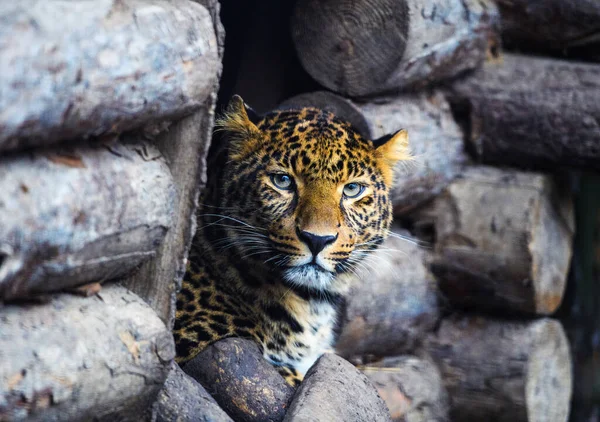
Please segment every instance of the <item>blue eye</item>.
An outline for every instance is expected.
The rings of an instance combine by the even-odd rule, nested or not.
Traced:
[[[364,186],[359,184],[360,183],[350,183],[346,185],[345,184],[343,191],[344,194],[346,198],[355,198],[359,196],[364,190],[365,188]]]
[[[278,173],[280,174],[271,174],[270,177],[273,184],[278,188],[282,190],[291,190],[293,186],[293,181],[292,177],[286,174],[282,174]]]

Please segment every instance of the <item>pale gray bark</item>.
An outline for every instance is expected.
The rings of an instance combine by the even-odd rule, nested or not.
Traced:
[[[572,388],[571,361],[567,337],[559,321],[546,318],[525,322],[488,319],[476,316],[455,315],[443,320],[437,332],[429,338],[427,349],[438,364],[451,401],[451,421],[532,422],[567,422]]]
[[[117,285],[111,285],[104,288],[97,296],[84,298],[68,294],[55,294],[46,304],[8,305],[0,308],[0,420],[55,421],[75,420],[142,421],[167,377],[175,351],[171,333],[147,304],[134,294]]]
[[[0,150],[22,148],[93,135],[116,133],[139,126],[156,119],[175,119],[200,108],[213,90],[220,66],[219,49],[210,13],[201,4],[186,0],[98,0],[47,1],[22,0],[0,3],[0,136]]]
[[[340,0],[334,1],[312,0],[298,2],[292,20],[292,36],[300,61],[309,74],[324,86],[343,95],[354,97],[368,96],[389,91],[419,88],[457,75],[480,64],[491,50],[493,55],[498,41],[496,31],[499,21],[499,14],[494,2],[487,0],[370,0],[356,1]]]
[[[573,203],[570,193],[563,191],[549,175],[480,166],[470,168],[435,201],[435,229],[437,238],[432,270],[438,276],[442,292],[455,303],[477,307],[486,310],[511,310],[531,314],[551,315],[562,302],[571,257],[574,231]]]
[[[123,275],[154,255],[172,224],[177,192],[167,164],[158,150],[146,142],[137,140],[123,143],[112,142],[39,150],[29,153],[13,153],[0,158],[0,300],[28,297],[33,294],[60,290],[89,282],[100,282]]]

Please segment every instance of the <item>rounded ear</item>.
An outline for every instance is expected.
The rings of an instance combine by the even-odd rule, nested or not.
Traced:
[[[388,166],[392,167],[399,161],[413,160],[410,152],[408,134],[404,128],[392,134],[383,136],[373,141],[373,144],[376,149],[377,154]]]
[[[230,101],[226,110],[222,116],[216,121],[215,125],[218,130],[226,132],[231,141],[230,148],[230,158],[235,159],[245,155],[256,147],[261,139],[261,133],[256,125],[260,120],[260,116],[246,104],[239,95],[234,95]]]

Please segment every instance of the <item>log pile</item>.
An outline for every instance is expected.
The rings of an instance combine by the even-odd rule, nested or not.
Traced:
[[[368,420],[421,421],[568,421],[573,385],[569,341],[556,312],[563,309],[575,233],[572,185],[566,184],[563,171],[600,170],[600,121],[599,8],[595,2],[550,0],[541,5],[523,0],[307,0],[286,7],[273,0],[256,7],[270,12],[249,26],[245,15],[224,23],[229,36],[226,44],[219,16],[240,15],[241,6],[215,0],[74,0],[69,2],[24,0],[0,6],[0,210],[0,420],[78,420],[241,421]],[[360,273],[341,316],[343,324],[335,354],[322,356],[295,391],[262,357],[255,343],[231,338],[214,344],[182,368],[173,363],[174,296],[185,270],[187,253],[195,228],[197,197],[205,183],[215,104],[226,103],[233,92],[263,109],[314,106],[326,109],[351,122],[366,138],[376,138],[404,127],[408,131],[415,162],[397,170],[392,195],[397,227],[381,249],[369,258],[377,271]],[[269,29],[275,27],[289,38],[269,42]],[[584,376],[585,368],[575,366],[574,376]],[[223,61],[226,69],[216,96]]]

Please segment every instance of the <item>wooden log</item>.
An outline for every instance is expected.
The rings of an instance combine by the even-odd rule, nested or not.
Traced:
[[[210,12],[194,1],[141,0],[59,1],[39,2],[35,0],[24,0],[3,5],[0,12],[3,24],[0,29],[0,127],[0,150],[23,148],[64,140],[108,133],[118,133],[158,119],[175,119],[199,109],[213,90],[220,66],[217,41]]]
[[[365,375],[348,362],[336,355],[328,353],[320,358],[308,371],[303,382],[298,388],[283,422],[320,421],[391,421],[388,409],[383,401]]]
[[[342,329],[335,348],[337,353],[355,363],[363,363],[368,356],[384,357],[413,352],[437,322],[439,314],[436,283],[425,263],[427,251],[422,248],[404,231],[394,230],[394,237],[389,237],[378,250],[366,258],[365,264],[369,271],[359,271],[359,278],[346,297],[346,305],[340,317]]]
[[[444,387],[439,369],[429,360],[406,355],[386,358],[378,362],[371,363],[360,368],[374,385],[389,409],[393,421],[402,422],[449,422],[448,414],[449,406],[447,393]]]
[[[502,36],[506,43],[513,46],[521,46],[525,45],[544,50],[561,50],[571,47],[600,43],[600,3],[593,0],[573,0],[569,1],[557,0],[547,0],[543,2],[534,2],[526,0],[497,0],[502,20]]]
[[[154,255],[171,224],[177,194],[168,166],[159,151],[148,143],[140,140],[122,144],[118,142],[41,150],[31,153],[5,155],[0,162],[0,301],[26,297],[39,293],[55,291],[89,282],[102,281],[123,275]]]
[[[571,257],[574,228],[573,205],[571,195],[563,190],[550,176],[481,166],[468,169],[435,202],[435,231],[437,239],[431,270],[439,279],[441,291],[456,304],[478,307],[485,311],[495,310],[547,315],[552,314],[562,302]]]
[[[495,30],[500,16],[493,2],[486,0],[447,0],[369,0],[357,1],[339,0],[335,1],[311,0],[297,3],[291,21],[293,41],[301,63],[310,75],[327,88],[346,96],[361,97],[392,91],[418,88],[448,78],[475,67],[483,61],[489,48],[496,49],[497,37]]]
[[[119,286],[111,285],[95,297],[85,298],[67,294],[53,295],[47,304],[9,305],[0,308],[0,421],[93,420],[110,420],[133,421],[143,420],[167,377],[170,364],[175,354],[174,343],[170,332],[147,304],[134,294]]]
[[[429,338],[427,349],[440,368],[451,403],[450,420],[454,421],[533,422],[543,421],[566,422],[568,418],[572,386],[571,363],[568,342],[562,326],[558,321],[546,318],[525,322],[486,319],[476,316],[462,316],[456,315],[443,320],[437,332]]]
[[[485,163],[518,165],[523,167],[554,170],[562,166],[584,167],[596,170],[600,168],[600,65],[506,54],[501,61],[489,61],[471,76],[459,80],[450,87],[449,99],[467,113],[470,131],[465,135],[470,147],[480,160]]]
[[[295,108],[309,106],[325,109],[348,121],[367,139],[375,139],[403,128],[408,130],[411,150],[415,160],[406,166],[396,168],[392,196],[395,214],[405,214],[438,195],[462,170],[465,163],[469,161],[464,149],[463,132],[454,120],[448,103],[440,93],[405,94],[392,97],[385,97],[369,102],[354,102],[329,92],[319,91],[293,97],[282,103],[278,108]]]
[[[275,422],[283,419],[294,391],[272,365],[265,360],[256,343],[250,340],[237,338],[228,338],[219,341],[209,346],[188,362],[182,368],[187,374],[201,383],[227,413],[236,421],[242,422],[249,421],[264,421]]]
[[[212,396],[195,380],[183,372],[179,366],[174,362],[172,362],[168,378],[158,396],[157,401],[157,422],[174,422],[178,421],[193,422],[234,422],[218,405]]]

